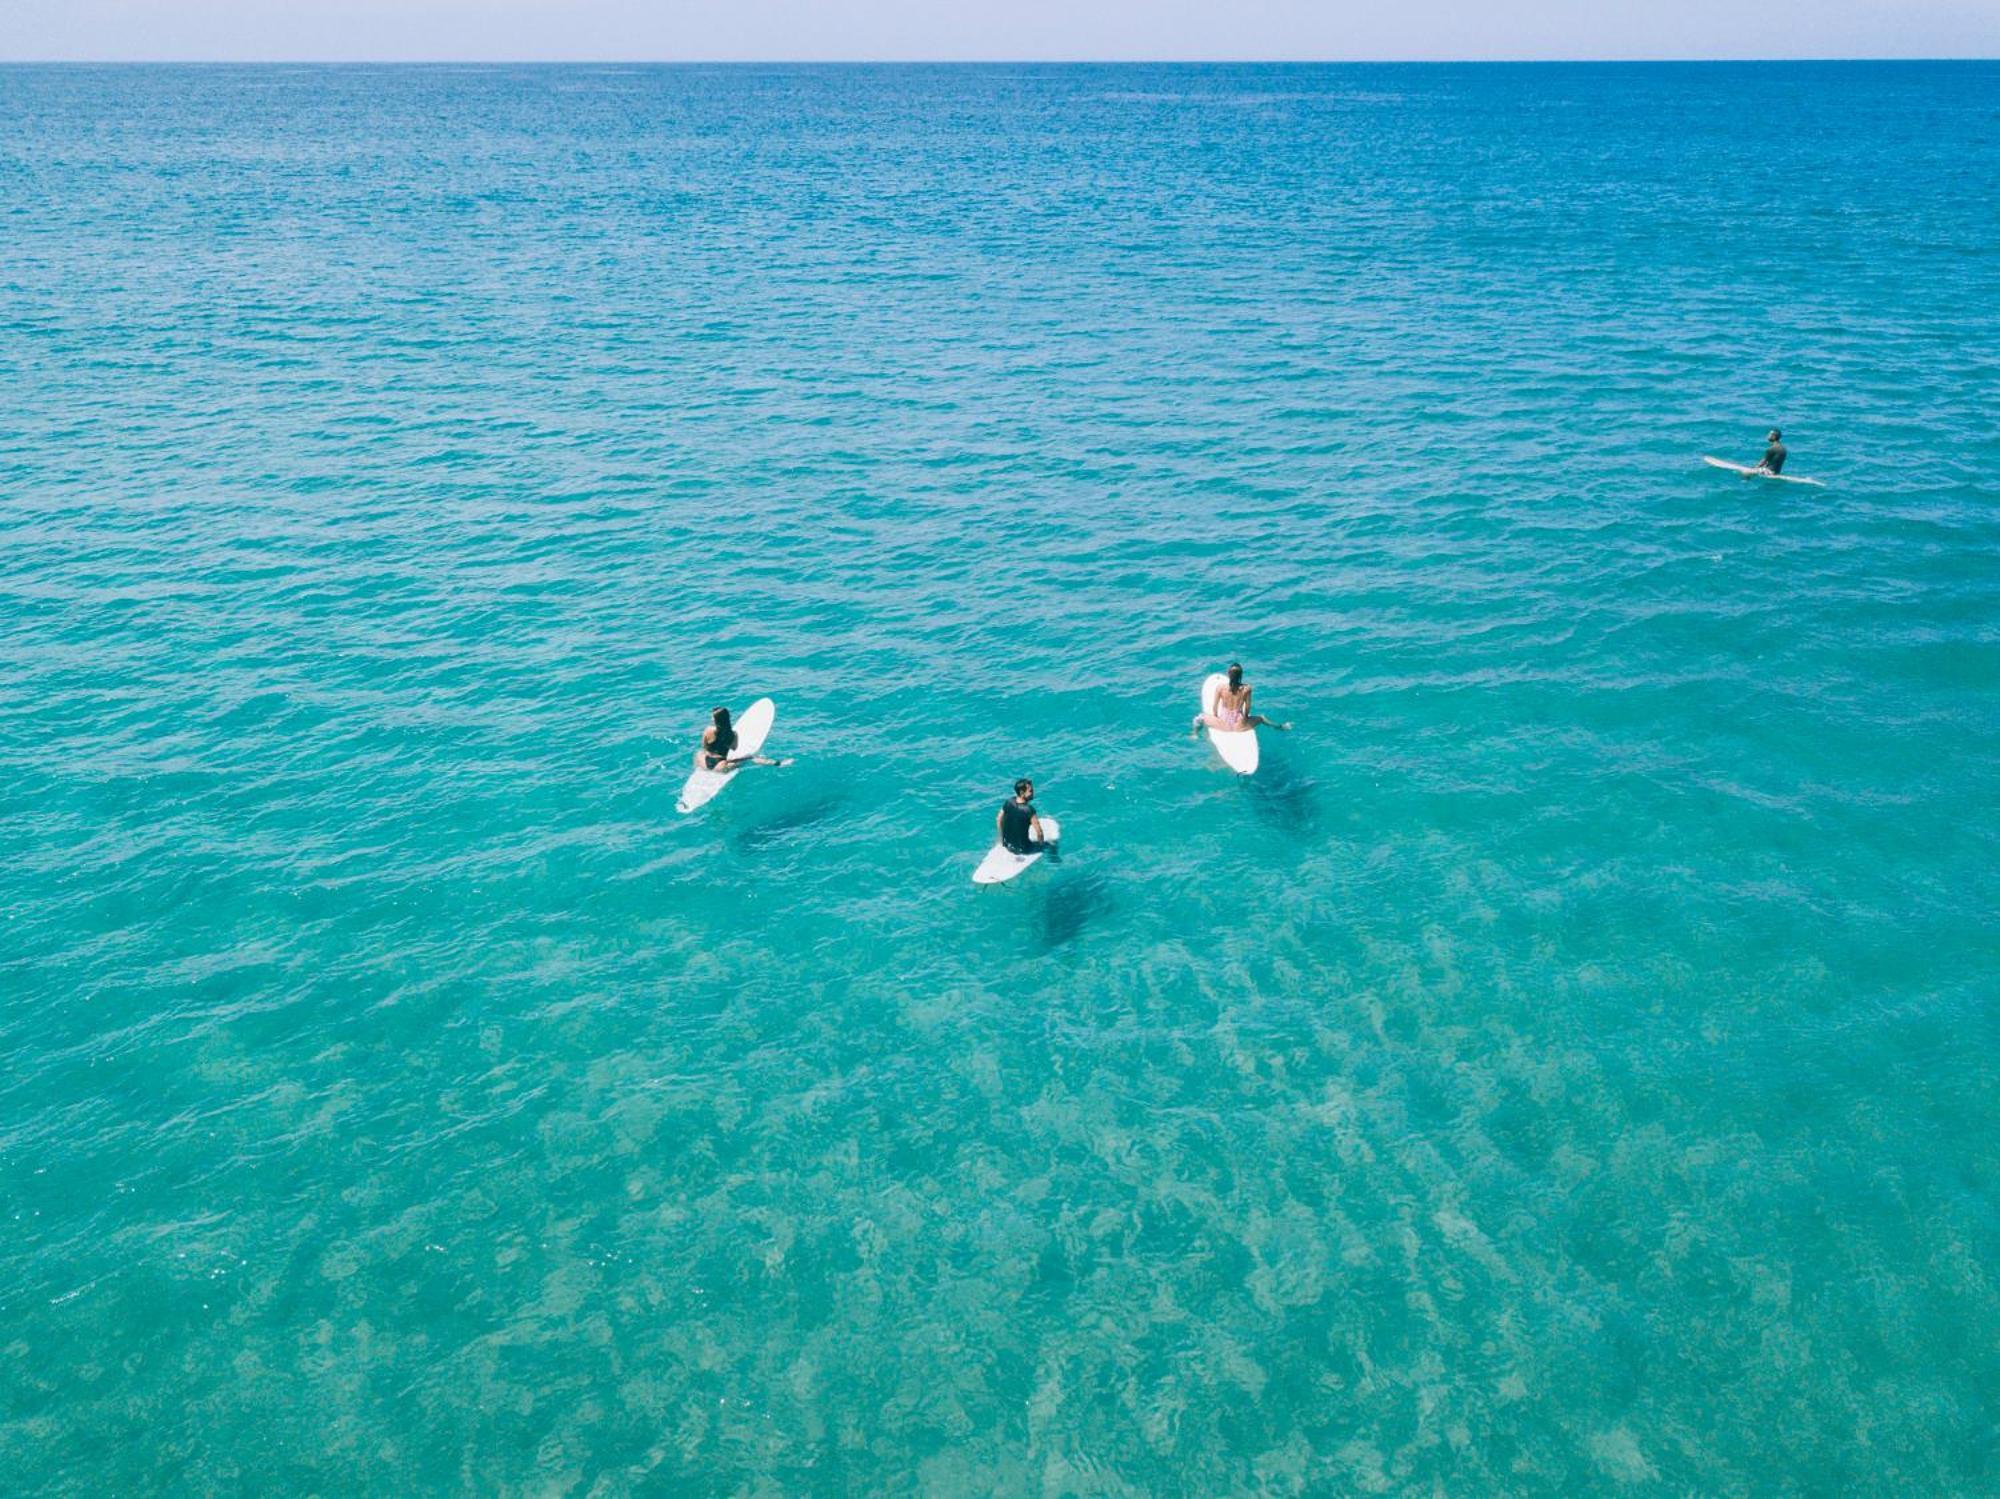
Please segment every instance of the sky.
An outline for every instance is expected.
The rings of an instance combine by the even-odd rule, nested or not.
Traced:
[[[2000,56],[2000,0],[204,0],[0,0],[0,60],[1161,60],[1203,59],[1426,60]]]

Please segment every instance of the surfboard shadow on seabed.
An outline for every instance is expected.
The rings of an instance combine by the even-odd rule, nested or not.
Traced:
[[[847,809],[852,799],[851,794],[843,791],[829,791],[792,805],[741,829],[734,834],[733,841],[739,852],[757,852],[838,820]]]
[[[1245,793],[1255,816],[1274,830],[1290,836],[1303,837],[1318,834],[1323,824],[1323,812],[1316,782],[1278,761],[1267,761],[1257,775],[1243,778]]]
[[[1032,928],[1041,949],[1045,954],[1063,947],[1112,914],[1117,905],[1108,876],[1102,873],[1085,872],[1065,873],[1059,871],[1036,893],[1037,907]]]

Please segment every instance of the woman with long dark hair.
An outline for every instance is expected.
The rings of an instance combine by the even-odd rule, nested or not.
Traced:
[[[1292,726],[1290,722],[1279,723],[1251,711],[1253,687],[1244,680],[1243,667],[1238,663],[1232,663],[1227,669],[1226,685],[1217,694],[1212,711],[1196,715],[1193,721],[1193,733],[1197,736],[1205,725],[1228,733],[1268,726],[1280,730],[1289,730]]]
[[[712,711],[712,724],[704,731],[694,759],[695,767],[700,770],[723,771],[739,769],[747,765],[776,766],[788,763],[758,754],[734,758],[738,739],[728,707],[717,706]]]

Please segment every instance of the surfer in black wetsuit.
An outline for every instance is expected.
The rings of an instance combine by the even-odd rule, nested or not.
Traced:
[[[1014,782],[1014,796],[1002,805],[996,818],[996,826],[1000,843],[1011,852],[1023,855],[1046,852],[1052,862],[1061,862],[1056,843],[1046,841],[1041,823],[1032,805],[1034,788],[1031,780],[1024,778]]]
[[[1772,429],[1767,436],[1767,449],[1758,467],[1762,471],[1775,475],[1781,474],[1788,455],[1787,450],[1781,440],[1781,432],[1777,429]]]

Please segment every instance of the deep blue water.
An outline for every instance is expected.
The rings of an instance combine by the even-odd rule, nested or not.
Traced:
[[[0,1213],[0,1488],[28,1493],[1971,1494],[2000,1486],[2000,936],[2000,65],[1530,67],[0,69]],[[693,818],[672,805],[707,708],[769,693],[788,770],[751,772]],[[1291,733],[1241,782],[1184,735],[1201,677],[1236,658]],[[1008,782],[1026,772],[1065,827],[1065,861],[994,893],[968,883]],[[1774,423],[1819,489],[1747,482],[1699,466],[1703,452],[1753,460]]]

